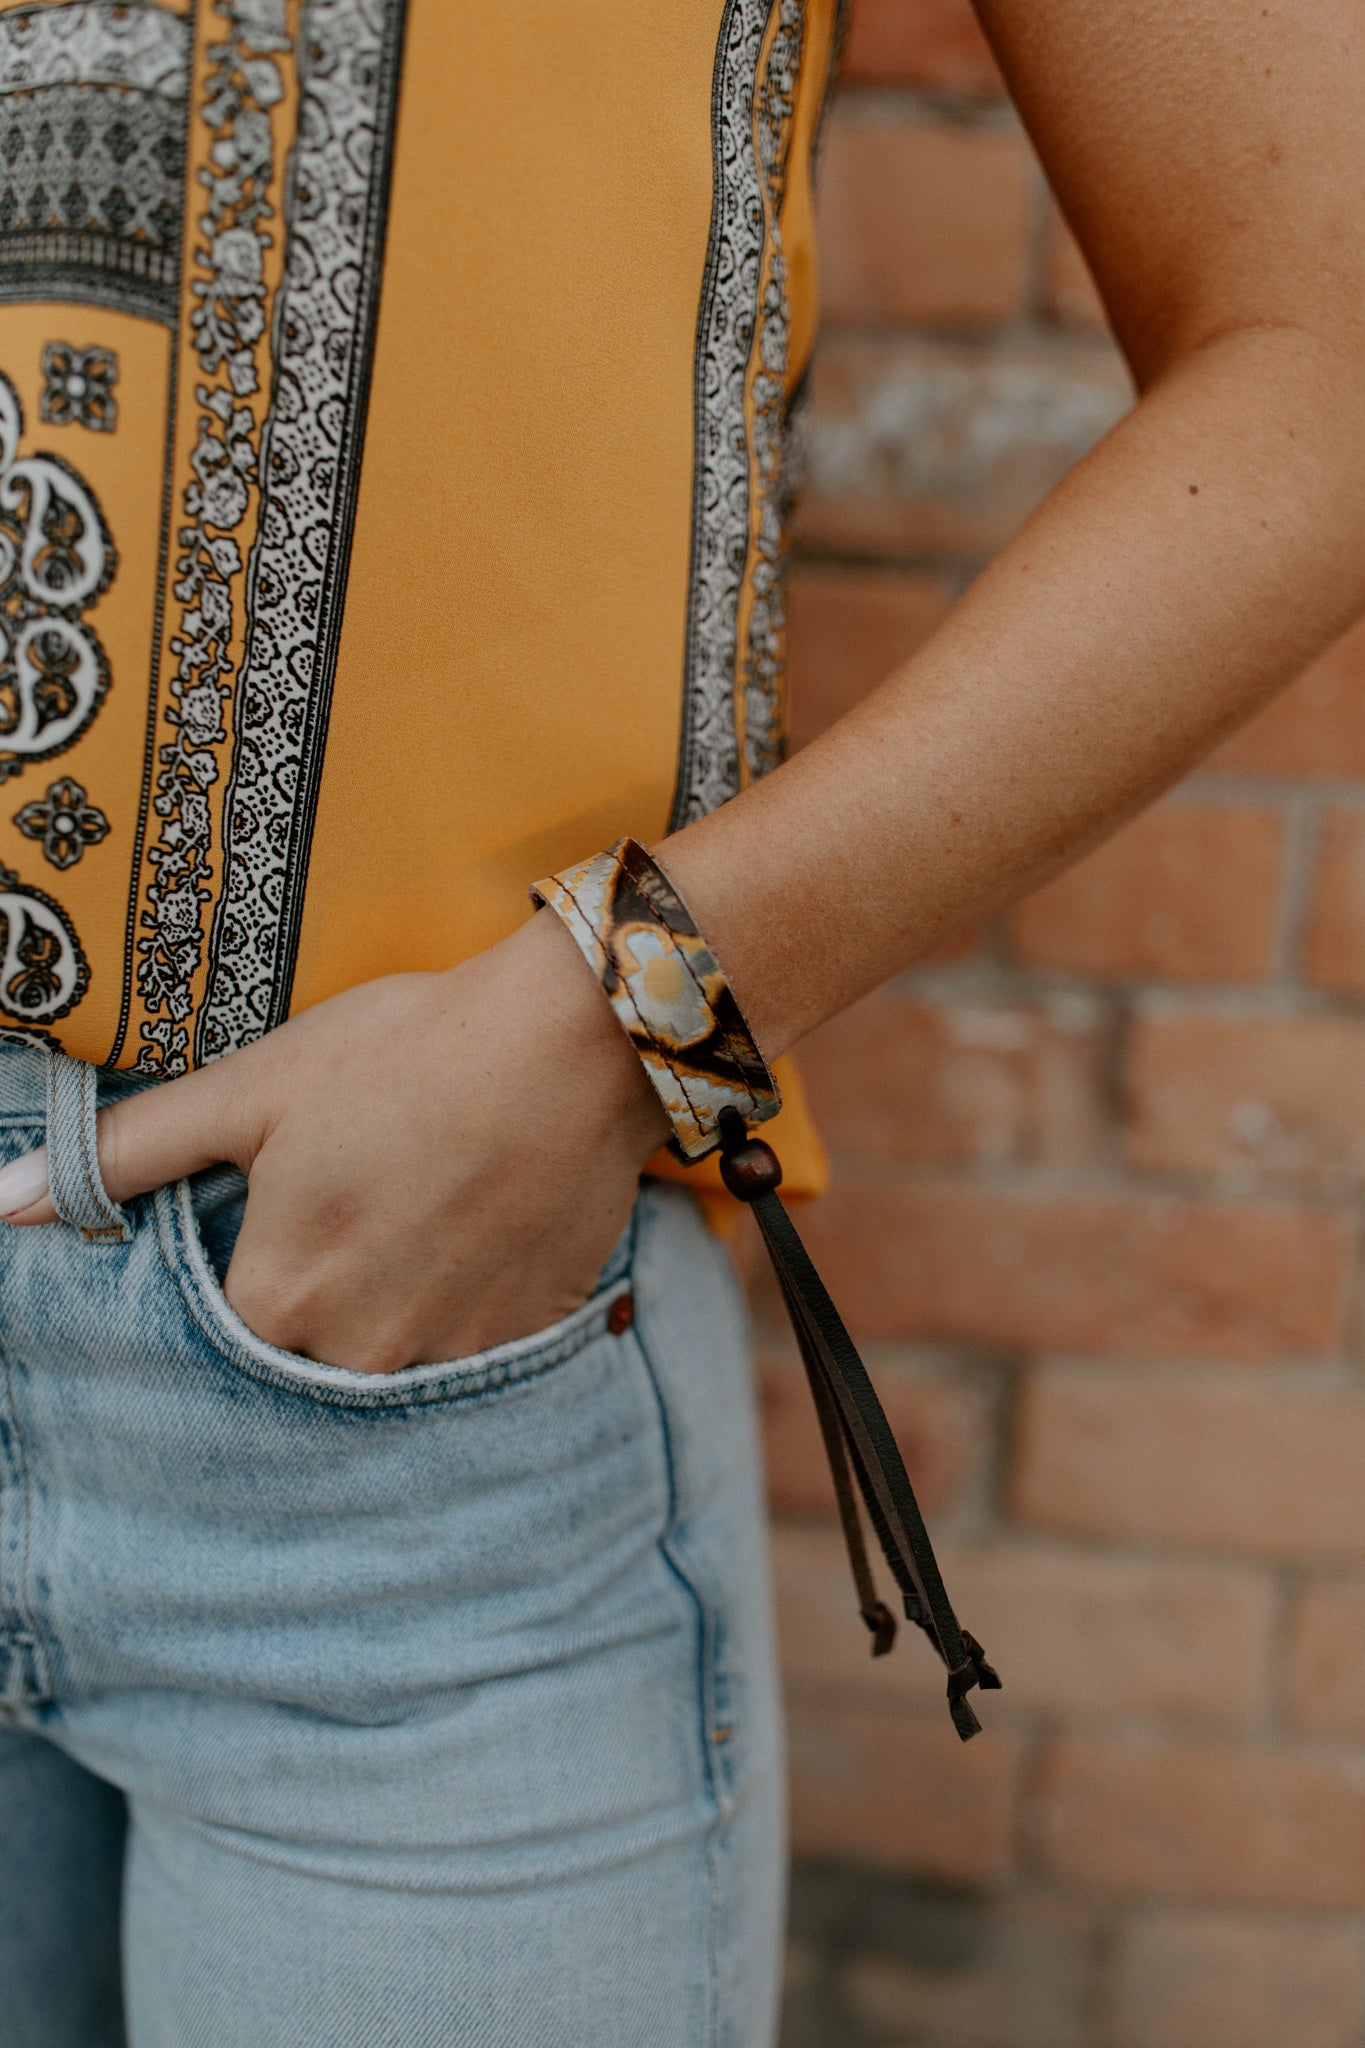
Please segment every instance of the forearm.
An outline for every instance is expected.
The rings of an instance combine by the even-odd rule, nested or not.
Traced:
[[[1237,331],[1182,359],[1048,498],[920,652],[855,710],[784,768],[656,849],[714,943],[764,1049],[773,1056],[940,941],[1024,893],[1156,796],[1365,608],[1365,370],[1328,343],[1294,330]]]

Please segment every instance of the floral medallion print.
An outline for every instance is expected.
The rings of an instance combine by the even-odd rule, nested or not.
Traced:
[[[56,1021],[73,1009],[87,990],[89,969],[73,929],[63,909],[43,892],[21,883],[16,874],[0,865],[0,1007],[10,1015],[42,1026]]]
[[[118,558],[93,493],[74,469],[53,454],[20,455],[24,419],[15,387],[0,374],[0,782],[20,772],[27,762],[49,758],[69,747],[91,722],[109,686],[108,664],[101,643],[82,615],[95,605],[113,577]]]
[[[117,402],[113,391],[118,375],[117,358],[112,350],[98,347],[79,349],[59,341],[44,346],[41,362],[44,383],[40,399],[40,416],[45,423],[57,426],[77,425],[96,432],[113,432],[117,423]]]
[[[25,836],[41,842],[46,860],[59,869],[71,868],[81,859],[87,847],[98,843],[108,835],[109,823],[103,812],[89,803],[85,789],[72,778],[64,778],[49,786],[44,798],[25,805],[15,816],[14,823]]]

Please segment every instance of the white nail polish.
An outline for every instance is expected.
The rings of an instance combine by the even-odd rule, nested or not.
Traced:
[[[43,1146],[22,1156],[0,1170],[0,1218],[4,1218],[23,1210],[50,1193],[50,1184],[47,1149]]]

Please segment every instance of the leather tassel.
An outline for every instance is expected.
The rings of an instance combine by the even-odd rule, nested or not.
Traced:
[[[872,1655],[885,1655],[893,1646],[897,1623],[876,1592],[858,1505],[858,1495],[899,1591],[907,1618],[927,1635],[947,1668],[947,1702],[955,1727],[964,1742],[981,1730],[968,1696],[973,1688],[1000,1689],[1001,1681],[974,1637],[960,1627],[946,1592],[925,1524],[887,1418],[864,1365],[779,1196],[781,1165],[769,1145],[750,1136],[737,1111],[721,1113],[722,1173],[727,1189],[752,1210],[781,1287],[813,1396],[832,1476],[861,1616],[872,1637]]]

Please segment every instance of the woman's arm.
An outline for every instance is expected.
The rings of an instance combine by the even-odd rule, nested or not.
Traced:
[[[775,1054],[937,942],[1032,887],[1156,796],[1365,608],[1365,38],[1357,0],[1116,0],[980,0],[979,10],[1051,179],[1079,233],[1142,395],[1136,408],[1058,486],[916,656],[782,772],[672,840],[659,853],[714,943],[765,1050]]]
[[[1357,0],[983,0],[982,13],[1026,120],[1091,260],[1143,396],[1131,415],[1061,484],[915,659],[801,757],[657,850],[717,948],[765,1051],[777,1053],[953,929],[981,917],[1077,854],[1169,783],[1365,607],[1365,33]],[[638,1170],[663,1133],[643,1072],[563,929],[544,916],[448,975],[389,977],[316,1007],[245,1050],[103,1113],[100,1158],[116,1200],[225,1157],[251,1169],[251,1193],[226,1292],[250,1326],[285,1347],[369,1371],[459,1354],[546,1323],[584,1296],[629,1207]],[[11,1220],[44,1222],[53,1212],[39,1200]]]
[[[1156,796],[1365,609],[1365,350],[1306,330],[1238,328],[1174,359],[1126,419],[1062,482],[915,657],[783,770],[655,850],[713,942],[764,1049],[774,1055],[945,937],[1023,894]]]

